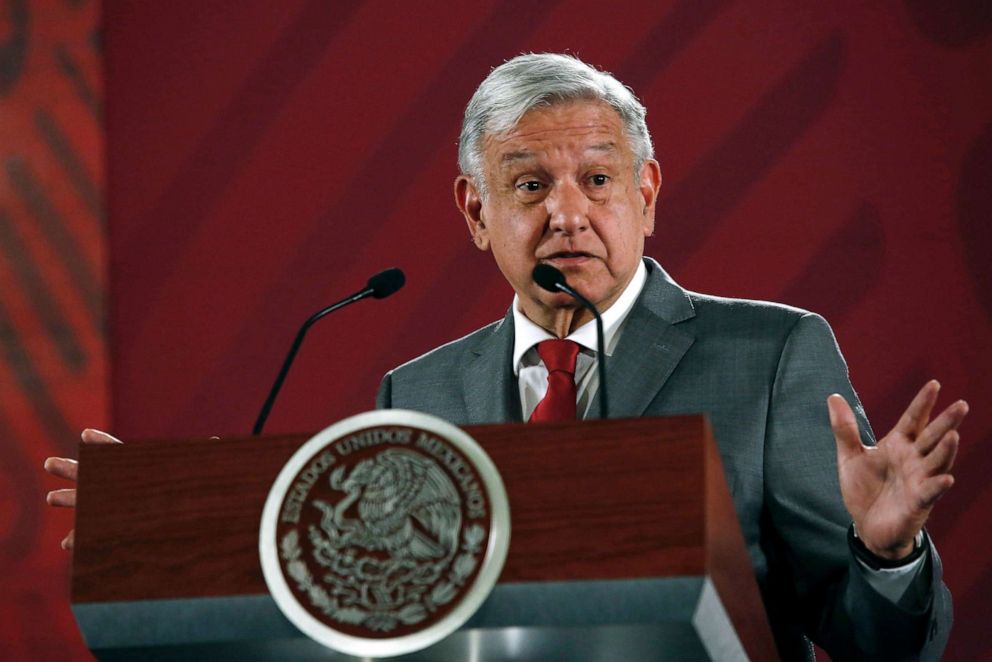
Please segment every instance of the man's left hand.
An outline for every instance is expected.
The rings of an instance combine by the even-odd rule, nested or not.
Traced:
[[[857,535],[869,550],[877,556],[892,560],[902,559],[913,551],[914,538],[923,527],[936,501],[953,485],[954,479],[950,473],[959,443],[958,428],[968,412],[968,405],[962,400],[953,403],[931,421],[930,415],[936,402],[940,386],[936,381],[929,381],[918,393],[893,429],[873,447],[863,445],[854,413],[844,398],[836,393],[827,400],[831,425],[837,442],[839,477],[843,500],[854,521]]]

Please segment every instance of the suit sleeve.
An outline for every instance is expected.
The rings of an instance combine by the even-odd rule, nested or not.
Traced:
[[[387,409],[392,408],[392,371],[386,373],[381,381],[376,397],[376,409]]]
[[[850,519],[841,499],[836,462],[836,447],[827,412],[826,398],[836,392],[844,396],[855,411],[864,444],[876,443],[862,407],[850,383],[846,365],[828,324],[819,315],[807,314],[798,319],[784,343],[769,402],[764,461],[766,514],[762,524],[765,550],[770,560],[768,583],[775,596],[769,609],[798,607],[803,632],[836,660],[939,659],[946,642],[952,618],[949,592],[941,581],[942,569],[935,549],[930,548],[928,564],[910,589],[918,599],[892,602],[870,587],[845,538]]]

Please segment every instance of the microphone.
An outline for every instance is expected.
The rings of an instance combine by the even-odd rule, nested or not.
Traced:
[[[306,333],[313,324],[330,313],[350,304],[371,296],[376,299],[386,298],[402,288],[405,283],[405,274],[398,268],[391,268],[374,275],[368,280],[366,287],[344,299],[315,313],[301,326],[268,396],[264,403],[253,428],[252,435],[259,436],[270,413],[275,400]]]
[[[598,348],[597,355],[597,366],[599,374],[599,384],[600,418],[605,419],[609,418],[606,372],[605,367],[605,343],[602,319],[598,310],[593,303],[567,284],[565,275],[558,269],[548,264],[541,263],[536,266],[532,273],[533,280],[541,287],[550,292],[563,292],[573,297],[585,308],[591,312],[595,318]]]
[[[402,270],[398,268],[391,268],[374,275],[368,280],[366,289],[356,295],[360,299],[365,291],[371,290],[370,294],[373,298],[382,299],[391,295],[403,287],[405,283],[405,276]]]

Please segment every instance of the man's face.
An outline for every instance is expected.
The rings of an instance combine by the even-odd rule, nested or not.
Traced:
[[[461,177],[456,181],[456,199],[467,220],[475,244],[482,250],[491,250],[502,273],[519,296],[524,313],[539,325],[558,309],[574,307],[574,301],[565,294],[547,292],[533,282],[532,271],[539,262],[553,265],[564,273],[570,285],[603,310],[613,304],[633,276],[643,252],[644,239],[654,232],[654,207],[660,183],[658,164],[649,160],[635,176],[633,153],[619,115],[608,105],[594,101],[575,101],[529,111],[509,133],[483,137],[484,170],[488,187],[486,200],[481,199],[471,178]]]

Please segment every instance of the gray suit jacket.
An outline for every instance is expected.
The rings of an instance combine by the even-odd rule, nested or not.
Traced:
[[[648,280],[625,325],[613,356],[606,361],[613,418],[705,413],[710,417],[742,529],[783,660],[811,658],[804,634],[828,651],[834,659],[940,659],[951,625],[951,596],[941,581],[941,564],[932,546],[926,568],[898,605],[892,603],[869,587],[848,546],[845,534],[851,520],[840,497],[836,464],[836,446],[828,420],[826,397],[841,392],[855,408],[865,444],[875,440],[849,379],[846,365],[828,324],[818,315],[782,305],[701,295],[681,289],[654,260],[646,259]],[[503,319],[395,369],[383,378],[377,406],[411,409],[434,414],[460,425],[521,421],[519,394],[512,368],[513,326],[512,311]],[[598,416],[598,401],[594,398],[590,417]]]

